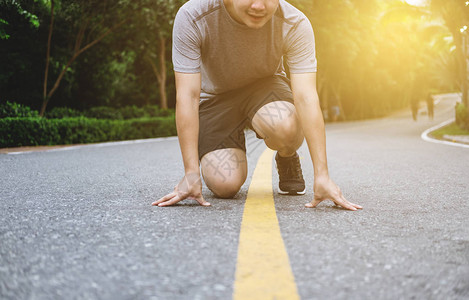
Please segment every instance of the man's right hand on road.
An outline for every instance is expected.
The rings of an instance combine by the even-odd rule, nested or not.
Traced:
[[[337,205],[349,210],[355,211],[363,207],[348,201],[343,195],[339,187],[327,176],[326,177],[322,177],[315,177],[314,186],[314,199],[311,203],[307,203],[305,206],[309,208],[313,208],[317,206],[321,202],[328,199],[333,201]]]
[[[160,206],[160,207],[173,205],[185,199],[194,199],[201,205],[206,206],[210,206],[209,202],[205,201],[202,195],[202,185],[201,181],[200,174],[196,173],[191,173],[185,175],[175,188],[173,192],[167,195],[152,203],[153,206]]]

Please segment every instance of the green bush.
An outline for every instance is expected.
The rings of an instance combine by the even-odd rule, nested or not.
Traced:
[[[456,123],[460,128],[464,129],[469,130],[469,116],[468,111],[466,107],[463,103],[457,102],[456,104],[455,115]]]
[[[20,146],[89,143],[119,140],[140,139],[176,135],[175,117],[174,110],[161,110],[157,105],[148,105],[143,107],[129,106],[121,108],[103,107],[94,107],[84,112],[64,107],[53,108],[45,114],[46,118],[40,118],[37,111],[16,103],[7,102],[0,105],[0,147],[11,147]]]
[[[109,107],[103,106],[93,107],[83,112],[78,110],[66,107],[55,107],[45,113],[45,117],[49,119],[56,119],[80,117],[113,120],[126,120],[138,118],[167,117],[173,116],[175,112],[173,109],[162,109],[155,105],[147,105],[142,107],[132,106],[128,106],[120,108]],[[29,107],[16,104],[8,103],[11,107],[2,109],[4,110],[13,111],[10,113],[5,113],[3,117],[37,117],[38,115],[37,111],[30,110]],[[22,113],[14,112],[20,110],[26,112],[32,112],[30,113]]]
[[[173,109],[161,109],[159,106],[155,105],[147,105],[143,107],[145,114],[146,117],[167,117],[175,114]]]
[[[162,111],[158,106],[154,105],[147,105],[143,107],[143,110],[146,117],[153,117],[162,116]]]
[[[100,107],[95,107],[91,108],[86,111],[85,112],[85,116],[89,118],[103,119],[116,120],[122,120],[123,118],[122,114],[121,113],[118,109],[112,107],[98,106]]]
[[[120,140],[140,139],[176,135],[175,117],[165,117],[148,118],[125,120],[107,120],[87,118],[83,117],[58,119],[32,118],[17,118],[6,118],[0,119],[0,147],[8,147],[38,145],[46,145],[69,144],[89,143]]]
[[[160,110],[160,114],[159,116],[163,117],[167,117],[171,116],[175,114],[175,110],[171,109],[163,109],[165,110]]]
[[[0,104],[0,118],[15,117],[38,117],[38,111],[34,110],[33,111],[30,107],[19,104],[12,102],[6,101],[8,102]]]
[[[128,119],[139,118],[147,117],[147,115],[145,113],[145,109],[141,107],[138,107],[134,105],[130,106],[127,106],[120,109],[121,115],[122,115],[124,119]]]
[[[84,115],[89,118],[105,119],[114,120],[125,120],[141,118],[164,117],[168,117],[174,115],[174,110],[167,109],[165,110],[160,109],[157,105],[147,105],[143,107],[138,107],[134,105],[132,106],[126,106],[121,108],[105,107],[103,106],[90,108],[90,109],[84,112]]]
[[[45,117],[50,119],[71,118],[76,117],[80,117],[84,115],[83,113],[77,110],[71,108],[65,107],[55,107],[45,113]]]

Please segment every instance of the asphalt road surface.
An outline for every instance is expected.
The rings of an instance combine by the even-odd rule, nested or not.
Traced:
[[[258,158],[265,148],[250,132],[248,139],[249,178],[234,200],[215,199],[205,187],[204,195],[212,207],[201,207],[193,200],[185,201],[174,207],[162,208],[150,206],[151,202],[171,191],[183,173],[178,141],[174,138],[137,143],[87,146],[57,151],[24,153],[19,155],[0,154],[0,299],[231,299],[234,286],[239,234],[247,191]],[[419,135],[426,129],[452,117],[454,102],[450,97],[438,103],[435,108],[435,121],[430,121],[422,114],[415,123],[407,111],[385,119],[358,122],[338,123],[327,126],[328,159],[331,176],[341,188],[348,199],[363,206],[364,210],[352,212],[337,208],[330,202],[322,202],[317,209],[304,208],[304,204],[312,199],[312,165],[305,145],[299,150],[307,185],[307,193],[303,196],[281,196],[276,193],[278,179],[275,170],[273,177],[275,205],[281,232],[299,294],[302,299],[469,299],[469,149],[431,143],[422,140]]]

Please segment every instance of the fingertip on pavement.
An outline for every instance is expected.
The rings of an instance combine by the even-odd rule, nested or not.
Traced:
[[[159,204],[155,202],[151,204],[151,206],[155,206],[162,207],[169,206],[164,204],[165,203],[159,203]],[[206,202],[200,205],[205,206],[207,207],[212,205],[208,202]]]

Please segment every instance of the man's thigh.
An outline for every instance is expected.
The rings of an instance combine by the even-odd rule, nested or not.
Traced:
[[[244,130],[248,120],[239,109],[238,100],[236,93],[231,93],[217,96],[213,99],[208,100],[202,103],[199,108],[199,159],[202,160],[205,155],[211,152],[222,149],[235,148],[239,149],[245,152],[245,139]]]
[[[279,75],[269,77],[258,81],[254,84],[252,92],[249,96],[249,100],[242,103],[241,111],[247,116],[251,122],[259,110],[267,105],[273,105],[277,111],[281,111],[285,110],[285,105],[278,106],[275,102],[289,102],[293,104],[293,97],[290,85],[288,79]],[[270,118],[272,116],[265,116]]]
[[[260,138],[265,139],[270,136],[274,136],[278,133],[288,131],[287,129],[291,128],[291,132],[295,134],[299,127],[299,122],[294,104],[287,101],[274,101],[266,104],[259,109],[254,116],[251,122],[252,127]],[[297,133],[301,136],[301,131]]]
[[[287,79],[281,76],[276,75],[260,79],[242,88],[218,95],[213,98],[202,103],[199,109],[199,159],[202,159],[208,153],[217,150],[231,148],[236,148],[246,152],[244,130],[247,126],[253,128],[251,123],[258,110],[270,103],[275,109],[267,113],[264,108],[261,115],[270,121],[276,112],[278,114],[285,110],[285,104],[278,104],[275,102],[293,102],[292,92]]]

